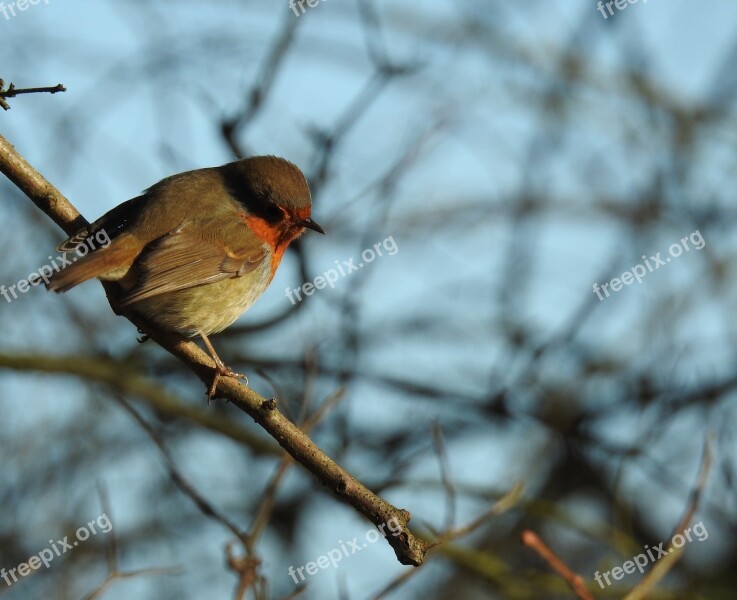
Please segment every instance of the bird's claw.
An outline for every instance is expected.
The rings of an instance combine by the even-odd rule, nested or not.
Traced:
[[[212,383],[207,393],[208,399],[208,405],[210,405],[216,391],[221,378],[226,377],[230,377],[245,380],[245,384],[248,385],[248,378],[246,375],[235,372],[231,369],[223,364],[222,362],[216,361],[215,372]]]

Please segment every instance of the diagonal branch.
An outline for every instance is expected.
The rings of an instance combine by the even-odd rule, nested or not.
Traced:
[[[561,575],[579,600],[594,600],[594,598],[588,591],[582,577],[571,570],[555,553],[551,548],[547,546],[537,534],[531,530],[528,529],[522,532],[522,540],[524,544],[537,552],[555,571]]]
[[[372,492],[317,447],[309,437],[279,411],[275,399],[266,399],[248,387],[231,378],[221,378],[217,387],[216,396],[227,400],[248,414],[278,442],[293,458],[313,474],[340,499],[349,504],[378,526],[394,520],[401,525],[402,531],[398,536],[389,535],[387,539],[401,564],[422,565],[427,543],[413,535],[406,525],[411,517],[408,511],[397,508]],[[5,138],[0,135],[0,170],[46,214],[69,235],[87,223],[71,203],[23,158]],[[179,359],[207,385],[212,381],[214,361],[194,343],[177,334],[162,331],[135,313],[124,313],[125,317],[153,340]],[[114,293],[113,287],[105,286],[109,299]]]

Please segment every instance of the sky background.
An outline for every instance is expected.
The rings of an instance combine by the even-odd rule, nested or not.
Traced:
[[[458,1],[365,3],[380,21],[380,34],[368,37],[359,2],[326,0],[296,18],[286,2],[161,2],[50,0],[0,22],[3,56],[0,78],[24,88],[64,83],[66,93],[18,96],[0,117],[0,132],[90,220],[172,173],[231,161],[220,124],[243,108],[275,39],[293,18],[298,28],[263,106],[239,139],[248,153],[284,155],[316,180],[320,172],[319,132],[338,132],[326,179],[315,187],[313,215],[329,235],[304,237],[310,279],[391,235],[399,249],[313,295],[285,325],[259,334],[214,338],[219,354],[248,375],[257,392],[273,395],[272,382],[296,403],[304,382],[284,365],[314,351],[325,368],[313,385],[320,400],[345,383],[345,398],[316,433],[318,444],[363,481],[386,483],[401,463],[402,484],[387,488],[387,499],[438,528],[447,512],[429,432],[436,422],[446,431],[448,459],[460,493],[456,510],[458,526],[484,511],[491,499],[523,480],[528,498],[544,497],[558,456],[566,455],[566,437],[550,425],[578,412],[599,414],[586,433],[602,443],[584,451],[661,542],[681,517],[699,465],[705,432],[719,433],[715,466],[699,515],[711,535],[686,553],[687,575],[712,576],[736,561],[731,532],[737,514],[730,480],[735,411],[728,394],[688,410],[670,411],[667,403],[620,410],[621,398],[635,398],[639,377],[662,384],[660,399],[734,377],[733,184],[735,165],[732,93],[737,5],[726,0],[639,2],[605,20],[592,2],[578,0],[503,2]],[[101,513],[98,484],[105,486],[125,569],[184,564],[183,574],[118,581],[104,597],[231,597],[235,579],[222,565],[227,534],[167,485],[162,459],[148,438],[113,401],[110,389],[74,378],[0,370],[1,454],[6,479],[0,497],[12,505],[0,522],[0,534],[22,541],[28,553]],[[9,305],[0,297],[3,354],[95,356],[138,361],[143,373],[193,403],[204,406],[198,381],[151,343],[136,345],[134,328],[110,312],[101,286],[90,282],[60,298],[36,288]],[[270,525],[261,543],[263,570],[275,599],[295,591],[286,572],[369,530],[367,522],[323,492],[308,473],[295,467],[283,481],[284,498],[302,502],[292,538]],[[181,471],[245,526],[275,465],[207,431],[177,431],[170,436]],[[0,186],[3,257],[0,281],[8,287],[44,264],[64,235],[5,181]],[[404,569],[382,539],[349,559],[310,578],[304,598],[367,598]],[[698,229],[707,243],[600,303],[592,289]],[[12,599],[63,580],[70,597],[81,597],[104,579],[105,567],[88,556],[67,568],[61,557],[37,583],[27,579],[0,594]],[[265,296],[237,324],[247,327],[290,309],[284,291],[302,284],[298,255],[289,252]],[[614,523],[619,512],[582,486],[555,498],[583,530]],[[697,139],[686,162],[678,155],[680,130],[664,107],[715,108],[722,120],[696,122]],[[440,589],[454,578],[456,565],[437,559],[393,597],[408,598]],[[555,523],[545,528],[588,582],[593,571],[579,533]],[[513,342],[519,337],[534,346],[555,339],[577,322],[571,353],[531,361]],[[412,73],[382,82],[367,50],[373,44]],[[511,515],[470,540],[479,547],[487,535],[503,550],[522,520]],[[651,196],[663,198],[653,222],[622,219]],[[485,401],[511,389],[510,419],[496,421]],[[0,542],[0,566],[12,567],[21,551]],[[390,439],[417,434],[416,444],[392,456]],[[611,373],[590,375],[582,365],[589,359],[611,364]],[[612,449],[632,446],[645,456],[630,464]],[[576,78],[565,80],[559,57],[574,56]],[[407,151],[410,158],[395,180],[384,179]],[[244,415],[217,408],[261,434]],[[642,81],[658,101],[643,104]],[[716,283],[714,264],[725,270]]]

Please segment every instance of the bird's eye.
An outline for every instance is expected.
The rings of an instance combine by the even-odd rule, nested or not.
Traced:
[[[263,205],[262,216],[267,222],[274,223],[281,221],[284,217],[283,210],[279,207],[271,203],[266,203]]]

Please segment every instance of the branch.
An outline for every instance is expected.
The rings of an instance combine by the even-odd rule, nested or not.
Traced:
[[[183,573],[185,569],[178,567],[154,567],[152,568],[145,568],[127,572],[117,571],[109,573],[104,582],[89,594],[85,596],[84,600],[95,600],[101,597],[106,590],[116,581],[144,576],[159,575],[177,575]]]
[[[534,550],[564,579],[579,600],[594,600],[594,597],[587,591],[583,578],[572,571],[534,532],[528,529],[522,532],[522,540],[524,544]]]
[[[653,568],[629,593],[623,600],[643,600],[648,597],[652,590],[678,562],[685,551],[685,545],[677,548],[672,544],[674,536],[683,533],[690,523],[697,509],[711,469],[713,452],[713,439],[712,434],[708,433],[705,438],[701,462],[696,481],[690,495],[684,514],[670,538],[671,544],[665,557],[657,562]]]
[[[7,111],[12,107],[7,103],[6,98],[11,98],[21,94],[40,93],[49,93],[54,94],[58,92],[65,92],[66,88],[61,84],[49,87],[27,88],[22,89],[16,88],[13,83],[10,83],[7,90],[3,90],[4,85],[4,81],[0,78],[0,107]]]
[[[484,552],[466,550],[450,543],[453,541],[470,534],[494,518],[510,510],[518,504],[522,495],[523,487],[522,483],[516,483],[510,491],[505,494],[486,511],[466,525],[445,531],[439,535],[426,536],[428,551],[437,550],[445,556],[463,568],[477,575],[488,578],[501,592],[508,592],[506,582],[502,581],[502,576],[506,574],[508,570],[506,564],[499,559]],[[379,591],[371,600],[380,600],[396,590],[419,572],[419,569],[403,571]],[[515,589],[519,590],[519,585],[515,583]]]
[[[280,444],[294,459],[315,475],[322,484],[330,488],[338,498],[352,506],[377,526],[384,524],[393,519],[401,525],[402,531],[398,536],[389,535],[386,539],[393,548],[400,563],[417,566],[423,563],[427,543],[412,534],[407,525],[411,517],[408,511],[397,508],[372,492],[317,447],[309,437],[279,411],[275,399],[268,400],[233,378],[220,378],[215,395],[225,399],[248,414]],[[69,235],[88,223],[71,203],[30,165],[4,137],[0,136],[0,170],[46,214]],[[212,359],[194,343],[177,334],[162,331],[136,314],[127,312],[123,315],[146,335],[179,359],[208,386],[212,379],[215,365]],[[114,287],[103,284],[110,298],[114,293]]]
[[[213,431],[244,445],[257,454],[280,454],[278,447],[267,440],[256,436],[238,423],[198,407],[183,403],[171,394],[125,366],[111,360],[88,357],[75,357],[71,358],[41,355],[0,354],[0,368],[6,368],[21,372],[40,372],[50,374],[74,375],[88,381],[97,381],[121,392],[134,396],[160,414],[171,418],[187,420],[203,428]]]

